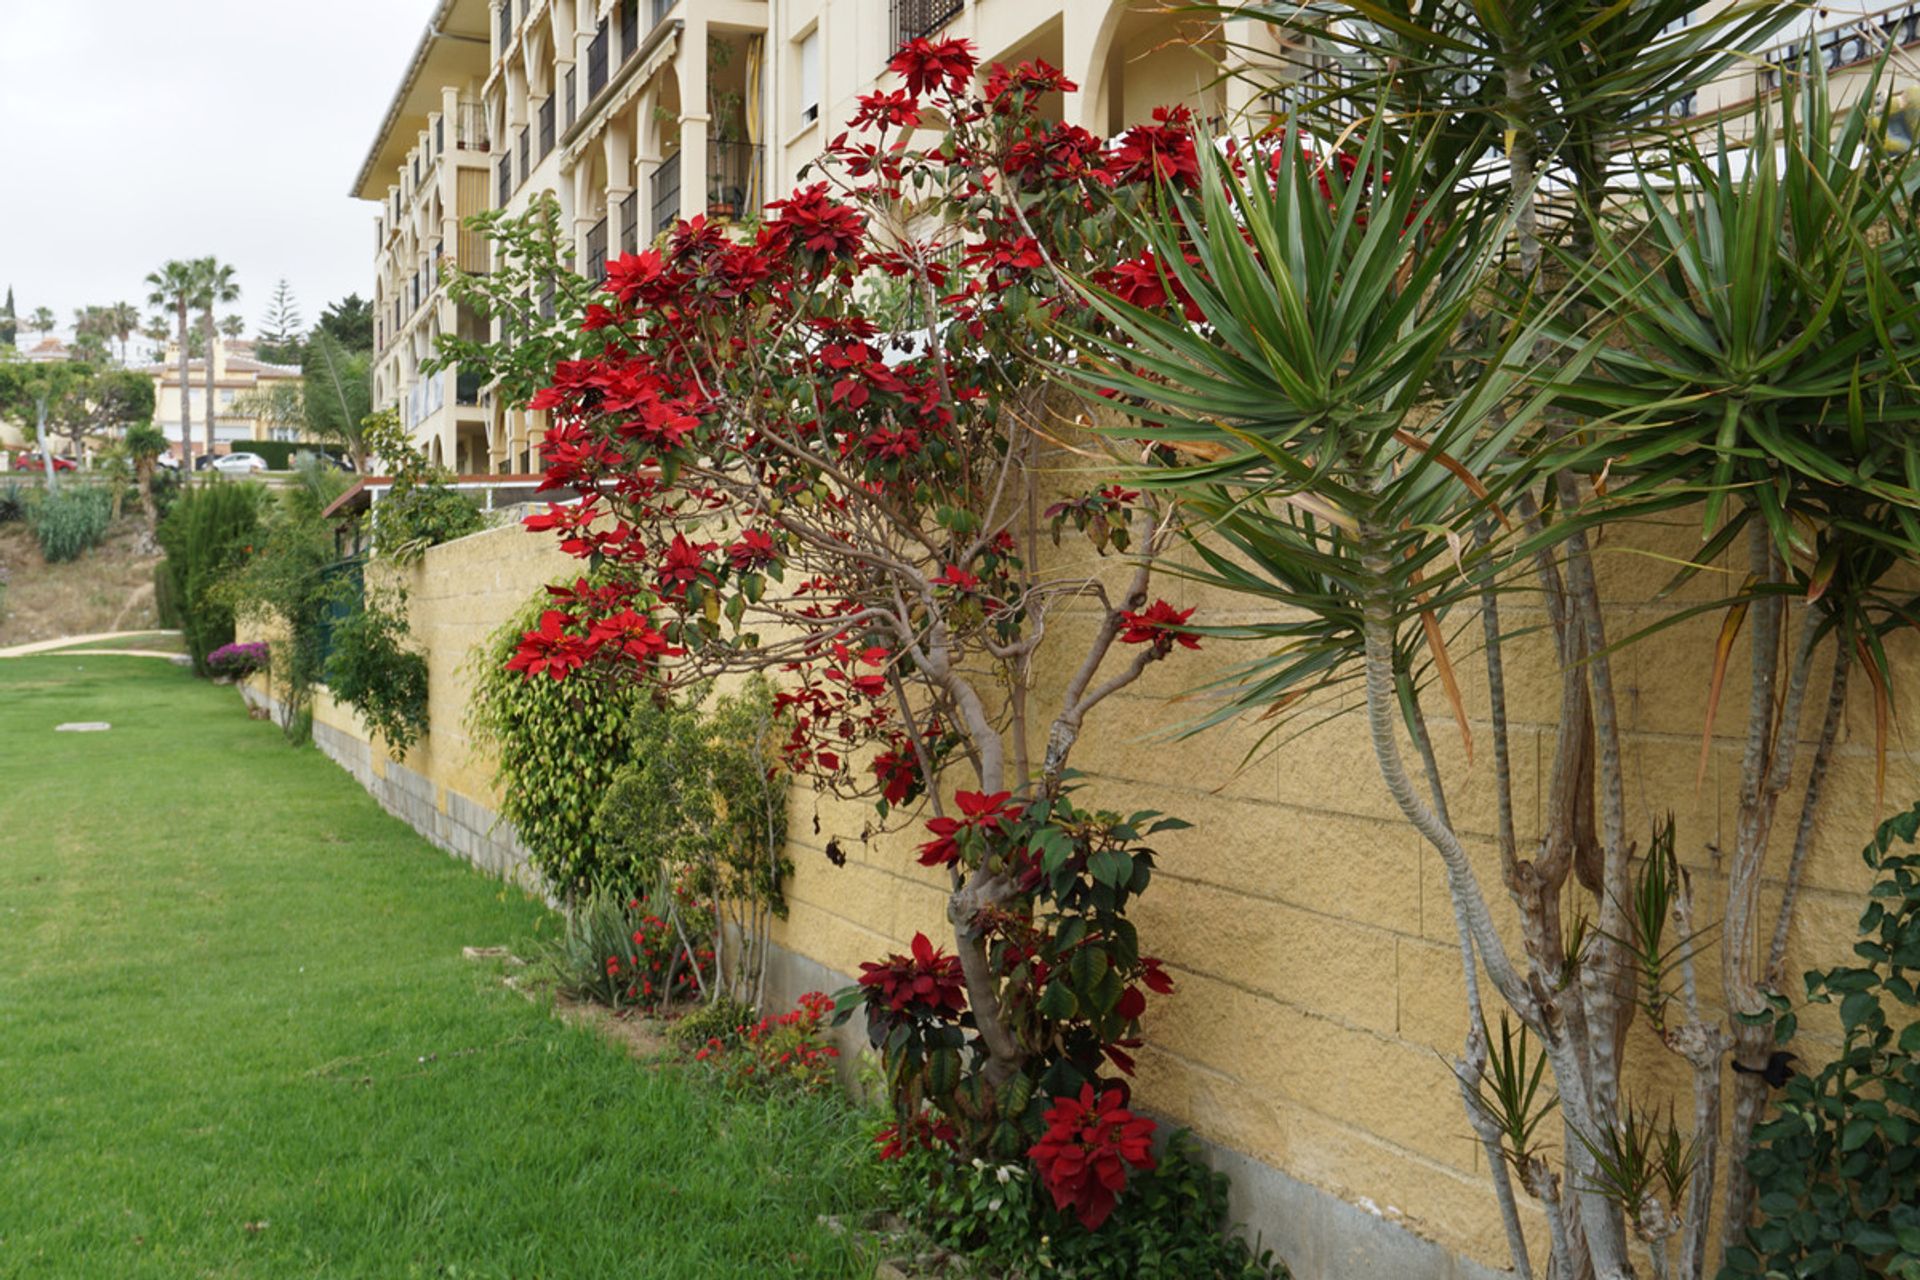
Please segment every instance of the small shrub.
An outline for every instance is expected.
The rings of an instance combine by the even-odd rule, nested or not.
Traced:
[[[940,1245],[965,1254],[993,1274],[1058,1277],[1062,1280],[1272,1280],[1289,1274],[1266,1250],[1257,1252],[1241,1237],[1226,1235],[1229,1179],[1204,1164],[1191,1133],[1176,1131],[1151,1167],[1132,1171],[1126,1191],[1096,1232],[1085,1228],[1075,1215],[1057,1208],[1026,1161],[955,1160],[940,1141],[903,1143],[889,1165],[897,1200],[911,1222]]]
[[[751,1005],[731,998],[723,994],[716,994],[713,998],[687,1012],[673,1023],[669,1030],[669,1037],[691,1053],[716,1041],[728,1047],[738,1044],[758,1019],[757,1010]]]
[[[1748,1164],[1758,1195],[1759,1221],[1749,1229],[1747,1246],[1729,1250],[1725,1276],[1920,1277],[1920,1019],[1920,996],[1912,976],[1920,966],[1920,854],[1890,852],[1896,839],[1910,845],[1920,829],[1920,805],[1881,824],[1863,856],[1882,875],[1859,922],[1861,938],[1853,950],[1866,964],[1805,974],[1808,1003],[1838,1004],[1843,1036],[1840,1054],[1816,1069],[1790,1076],[1781,1093],[1778,1116],[1758,1126]],[[1797,1029],[1797,1015],[1782,1008],[1775,1024],[1778,1042],[1786,1044]]]
[[[172,580],[165,589],[157,593],[178,622],[198,674],[208,676],[207,657],[215,649],[234,641],[234,605],[230,597],[215,589],[250,556],[259,531],[261,505],[268,491],[262,486],[212,480],[187,490],[160,524],[157,538],[168,555],[160,570]]]
[[[404,592],[372,593],[360,607],[333,625],[331,652],[325,663],[325,680],[334,695],[351,706],[382,736],[393,759],[400,760],[428,726],[428,668],[425,656],[411,647]]]
[[[471,499],[444,484],[432,481],[409,482],[399,479],[377,505],[373,525],[373,545],[376,552],[403,564],[414,562],[429,548],[484,529],[485,517]]]
[[[0,524],[24,521],[28,515],[28,502],[26,490],[17,482],[10,482],[0,488]]]
[[[700,940],[691,936],[683,945],[678,932],[666,919],[649,909],[645,900],[608,889],[596,889],[578,898],[567,915],[561,935],[548,945],[541,968],[564,996],[600,1003],[616,1010],[631,1008],[660,1009],[673,1000],[698,996],[695,966],[711,955],[700,950]]]
[[[827,1094],[835,1088],[835,1065],[840,1050],[824,1041],[821,1021],[834,1010],[833,998],[821,992],[811,992],[801,996],[794,1009],[784,1014],[766,1016],[728,1037],[714,1034],[693,1054],[696,1060],[705,1063],[725,1086],[732,1089]]]
[[[241,680],[267,668],[269,664],[269,645],[259,642],[240,642],[219,647],[207,656],[207,665],[212,675],[237,680]]]
[[[69,485],[47,496],[32,510],[31,523],[47,563],[72,561],[104,540],[111,522],[114,495],[104,487]]]

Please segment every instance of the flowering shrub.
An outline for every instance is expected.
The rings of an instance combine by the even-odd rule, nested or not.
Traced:
[[[1045,1115],[1046,1131],[1029,1152],[1057,1208],[1071,1212],[1088,1231],[1097,1230],[1111,1215],[1119,1194],[1126,1186],[1130,1168],[1151,1169],[1156,1163],[1152,1153],[1153,1121],[1133,1114],[1124,1107],[1122,1089],[1109,1088],[1096,1095],[1093,1084],[1086,1084],[1077,1098],[1058,1098]]]
[[[695,969],[710,962],[712,955],[702,935],[677,929],[640,899],[599,889],[583,896],[568,914],[561,937],[549,947],[544,966],[562,994],[577,999],[590,1000],[617,1010],[629,1008],[660,1009],[673,1001],[691,999],[700,993]]]
[[[238,642],[220,646],[207,655],[207,666],[212,675],[236,680],[243,679],[267,668],[269,664],[269,650],[267,644],[259,642]]]
[[[820,992],[802,994],[795,1008],[783,1014],[763,1017],[751,1026],[740,1029],[734,1040],[713,1036],[693,1054],[695,1060],[708,1064],[729,1087],[789,1090],[824,1094],[834,1088],[838,1049],[822,1040],[821,1021],[833,1008],[833,999]]]

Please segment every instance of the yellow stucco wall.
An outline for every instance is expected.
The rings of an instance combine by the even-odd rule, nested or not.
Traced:
[[[1145,947],[1166,959],[1179,991],[1149,1006],[1138,1093],[1147,1107],[1483,1262],[1502,1267],[1506,1256],[1481,1154],[1469,1133],[1449,1065],[1466,1031],[1462,984],[1440,861],[1399,817],[1378,776],[1358,716],[1343,717],[1241,767],[1257,730],[1232,726],[1186,742],[1166,741],[1165,730],[1196,713],[1194,702],[1170,700],[1240,654],[1213,643],[1201,655],[1181,654],[1093,713],[1073,762],[1089,774],[1084,800],[1113,808],[1159,808],[1194,821],[1195,829],[1159,837],[1159,871],[1134,913]],[[1671,809],[1704,919],[1725,894],[1718,850],[1732,845],[1745,691],[1744,658],[1732,665],[1705,787],[1693,787],[1717,615],[1703,615],[1617,657],[1631,836],[1644,847],[1652,823]],[[470,749],[461,723],[470,650],[542,584],[578,570],[548,539],[508,526],[437,548],[399,576],[411,592],[413,632],[429,653],[432,730],[406,761],[442,788],[492,805],[491,767]],[[863,845],[858,836],[868,813],[794,791],[792,913],[779,942],[844,974],[922,931],[939,940],[945,934],[943,879],[913,862],[917,828]],[[1857,855],[1875,823],[1872,707],[1857,691],[1835,760],[1787,972],[1845,960],[1870,874]],[[1430,708],[1457,825],[1470,839],[1487,894],[1518,952],[1517,928],[1498,879],[1484,682],[1467,633],[1456,650],[1477,747],[1471,767],[1442,704]],[[1537,834],[1557,701],[1557,671],[1543,644],[1513,644],[1507,660],[1522,854]],[[1681,520],[1603,543],[1597,554],[1616,637],[1675,606],[1652,601],[1699,533]],[[1685,1088],[1684,1067],[1641,1027],[1633,1035],[1636,1098]],[[1896,739],[1886,778],[1889,805],[1920,796],[1920,759]],[[1211,622],[1249,617],[1245,603],[1166,583],[1163,591]],[[1765,928],[1796,809],[1791,799],[1783,805]],[[1704,994],[1717,999],[1720,955],[1709,944],[1699,966]],[[1916,672],[1914,641],[1904,631],[1889,641],[1897,670]],[[352,715],[321,697],[316,718],[359,734]],[[1681,592],[1682,600],[1711,599],[1724,586],[1707,573]],[[1509,627],[1538,621],[1518,599],[1506,605]],[[1810,1037],[1832,1039],[1833,1021],[1816,1015],[1805,1020]],[[836,834],[850,858],[836,869],[822,851]],[[1042,675],[1036,700],[1057,684],[1065,653]]]

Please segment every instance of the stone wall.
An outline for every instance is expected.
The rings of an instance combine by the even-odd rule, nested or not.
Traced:
[[[1401,819],[1382,785],[1358,717],[1347,715],[1259,751],[1262,726],[1228,727],[1182,741],[1167,733],[1198,711],[1182,694],[1238,655],[1212,643],[1200,655],[1180,655],[1094,713],[1076,757],[1092,805],[1165,809],[1197,824],[1162,838],[1155,884],[1134,912],[1145,947],[1165,958],[1179,991],[1149,1006],[1137,1095],[1150,1110],[1193,1127],[1238,1176],[1237,1210],[1304,1278],[1484,1276],[1506,1262],[1482,1151],[1471,1138],[1450,1066],[1466,1031],[1463,984],[1441,863]],[[578,572],[546,539],[506,527],[437,548],[400,577],[410,591],[414,633],[429,651],[432,733],[395,765],[350,714],[323,696],[316,707],[316,739],[390,808],[443,846],[498,871],[518,866],[525,853],[492,815],[497,803],[489,762],[475,754],[461,724],[471,648],[546,581]],[[1670,811],[1705,915],[1725,894],[1720,852],[1732,843],[1746,692],[1742,661],[1732,666],[1702,788],[1693,787],[1718,615],[1710,610],[1617,657],[1632,837],[1644,848],[1654,822]],[[794,791],[792,915],[780,928],[776,994],[836,986],[864,960],[905,948],[915,932],[944,936],[944,882],[915,861],[913,830],[862,843],[868,813]],[[1857,692],[1834,761],[1787,972],[1846,961],[1870,874],[1856,854],[1876,821],[1872,706]],[[1598,556],[1614,636],[1725,591],[1716,568],[1667,601],[1654,597],[1698,539],[1698,526],[1683,519],[1601,545]],[[1522,850],[1537,837],[1557,703],[1557,670],[1543,643],[1513,645],[1508,668]],[[1444,706],[1429,707],[1456,823],[1468,837],[1488,895],[1517,948],[1517,926],[1497,875],[1488,724],[1474,719],[1472,761]],[[1635,1031],[1631,1059],[1653,1065],[1628,1084],[1637,1100],[1684,1096],[1684,1069],[1643,1027]],[[1916,754],[1896,737],[1886,771],[1887,804],[1901,807],[1920,793]],[[1249,618],[1247,603],[1165,583],[1163,592],[1211,623]],[[1456,655],[1468,706],[1485,716],[1484,679],[1474,660],[1471,626]],[[1920,672],[1910,631],[1888,637],[1897,671]],[[1701,962],[1703,999],[1718,1001],[1720,959],[1709,943]],[[1802,1020],[1815,1054],[1835,1033],[1829,1011]],[[1506,608],[1509,628],[1540,622],[1519,599]],[[850,855],[843,868],[823,856],[831,837]],[[1092,621],[1060,619],[1063,640]],[[1779,890],[1777,848],[1766,912]],[[1793,803],[1777,825],[1791,841]],[[1060,675],[1043,670],[1036,701]],[[1911,675],[1895,697],[1912,702]]]

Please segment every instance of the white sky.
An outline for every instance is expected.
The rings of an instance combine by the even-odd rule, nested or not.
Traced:
[[[258,331],[277,279],[287,277],[308,327],[327,304],[351,292],[371,296],[375,206],[345,195],[434,6],[433,0],[333,0],[319,6],[286,0],[0,0],[0,300],[11,283],[22,318],[43,304],[53,309],[64,332],[77,306],[130,301],[147,314],[145,275],[170,258],[216,255],[236,268],[243,295],[231,311],[245,317],[249,337]]]

